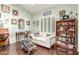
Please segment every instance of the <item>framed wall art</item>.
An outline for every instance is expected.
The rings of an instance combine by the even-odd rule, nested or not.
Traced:
[[[14,9],[13,8],[12,13],[14,16],[18,16],[18,11]]]
[[[37,20],[36,22],[36,26],[38,29],[39,21],[40,20]]]
[[[6,5],[2,4],[1,5],[1,11],[6,13],[10,13],[10,7]]]
[[[39,25],[39,21],[37,19],[36,24],[37,25]]]
[[[29,25],[30,27],[30,21],[26,21],[26,25]]]
[[[23,19],[19,19],[18,22],[18,29],[24,29],[25,27],[25,23]]]
[[[35,24],[35,21],[33,21],[33,24]]]
[[[60,12],[59,10],[59,16],[61,16],[65,15],[65,10],[61,10]]]
[[[11,23],[13,24],[17,24],[17,20],[15,19],[11,19]]]
[[[33,25],[35,28],[35,21],[33,21]]]

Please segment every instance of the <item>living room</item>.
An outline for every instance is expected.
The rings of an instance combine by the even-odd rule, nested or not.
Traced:
[[[72,55],[77,54],[78,54],[79,48],[79,42],[78,37],[79,39],[78,31],[79,33],[78,26],[79,20],[78,22],[79,15],[78,17],[79,11],[79,5],[75,4],[0,4],[0,28],[1,42],[2,42],[4,43],[0,43],[1,47],[0,45],[0,55],[31,55],[29,54],[34,55],[61,55],[66,54],[64,55],[71,54],[69,55],[74,54]],[[57,21],[62,21],[61,23],[65,23],[63,21],[67,21],[66,23],[68,22],[67,26],[68,25],[71,24],[68,28],[69,30],[69,28],[72,24],[74,28],[74,32],[75,31],[73,35],[74,39],[72,43],[73,43],[74,47],[73,48],[75,47],[75,52],[73,52],[74,49],[70,49],[73,51],[71,51],[66,49],[67,50],[63,53],[62,54],[59,50],[57,51],[56,48],[57,48],[55,43],[57,43],[56,41],[58,38],[58,33],[61,33],[56,31],[60,29],[57,29]],[[31,39],[32,43],[35,50],[31,52],[31,51],[33,48],[28,48],[28,49],[25,47],[27,43],[26,44],[27,39]],[[2,40],[2,34],[7,34],[7,39]],[[71,38],[72,36],[72,32],[68,32],[68,34],[69,34]],[[6,47],[2,46],[4,45],[8,45]],[[72,26],[70,30],[73,30]],[[66,40],[66,38],[62,39],[65,40]],[[72,47],[70,44],[69,47]],[[22,42],[21,44],[18,42]],[[67,53],[65,52],[70,51]],[[60,52],[58,53],[57,53],[58,51]],[[7,40],[7,44],[6,41],[6,40]],[[67,40],[66,42],[68,43]],[[59,41],[58,43],[60,43]],[[61,28],[62,30],[62,27]]]

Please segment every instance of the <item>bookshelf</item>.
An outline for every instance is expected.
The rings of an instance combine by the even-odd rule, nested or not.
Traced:
[[[62,48],[62,49],[58,49],[58,50],[62,50],[62,51],[64,50],[66,52],[68,53],[69,52],[69,49],[71,51],[73,50],[73,48],[76,48],[76,20],[75,19],[71,19],[71,20],[59,20],[59,21],[56,21],[56,36],[57,36],[56,44],[59,48]],[[65,50],[64,49],[65,49]]]

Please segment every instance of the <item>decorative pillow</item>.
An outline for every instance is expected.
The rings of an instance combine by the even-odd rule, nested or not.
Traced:
[[[46,33],[40,33],[40,36],[46,37]]]

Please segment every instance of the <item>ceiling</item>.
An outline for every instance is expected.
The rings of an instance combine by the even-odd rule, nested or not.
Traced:
[[[23,7],[28,11],[33,14],[34,13],[36,13],[40,11],[53,6],[52,4],[22,4],[21,6]]]

